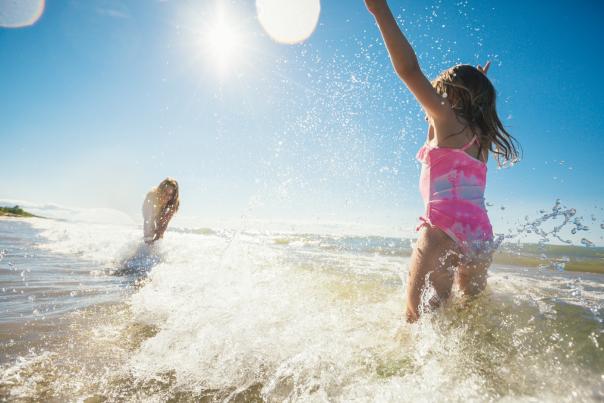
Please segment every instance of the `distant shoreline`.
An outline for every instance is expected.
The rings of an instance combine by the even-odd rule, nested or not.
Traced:
[[[538,269],[543,268],[551,268],[569,272],[579,272],[599,274],[604,274],[604,247],[589,248],[572,245],[543,245],[528,243],[520,245],[509,244],[505,245],[495,252],[493,259],[493,264],[506,265]],[[12,207],[0,207],[0,218],[45,218],[28,212],[17,206]],[[215,235],[217,231],[209,228],[191,229],[171,228],[170,231],[185,233],[193,233],[203,235]],[[383,252],[387,255],[397,255],[409,257],[411,254],[410,245],[395,251],[391,250]],[[273,241],[278,245],[287,246],[291,240],[287,237],[277,236]]]
[[[553,267],[559,264],[560,270],[570,272],[579,272],[600,274],[604,274],[604,262],[600,259],[590,257],[580,258],[575,257],[567,259],[558,258],[540,259],[534,256],[521,255],[497,251],[494,256],[493,263],[503,265],[511,265],[519,267],[537,268],[544,267]]]
[[[0,217],[18,217],[31,218],[31,217],[42,218],[24,210],[18,206],[13,206],[15,207],[0,207]]]

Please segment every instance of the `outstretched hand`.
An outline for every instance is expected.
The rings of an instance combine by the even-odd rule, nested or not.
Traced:
[[[386,0],[365,0],[366,7],[367,7],[369,11],[373,14],[375,14],[381,11],[382,11],[388,7],[387,2]]]
[[[477,69],[485,75],[487,75],[487,73],[490,67],[491,63],[491,61],[487,61],[484,67],[480,65],[477,65]]]

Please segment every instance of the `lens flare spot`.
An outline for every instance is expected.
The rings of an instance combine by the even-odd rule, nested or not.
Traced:
[[[257,0],[256,3],[258,18],[264,30],[271,38],[280,43],[293,44],[301,42],[308,38],[314,31],[318,22],[320,13],[320,0]]]
[[[45,0],[0,0],[0,27],[9,28],[19,28],[34,25],[42,15],[45,7]]]

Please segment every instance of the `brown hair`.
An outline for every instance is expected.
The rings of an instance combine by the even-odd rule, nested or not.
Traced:
[[[159,217],[163,219],[169,211],[176,212],[179,207],[179,191],[178,182],[174,179],[168,177],[161,182],[158,187],[159,192],[163,193],[167,188],[171,187],[175,190],[170,200],[168,200],[161,210]]]
[[[517,141],[504,127],[496,111],[496,90],[485,74],[473,66],[469,65],[457,65],[441,73],[432,83],[438,93],[447,98],[457,116],[462,118],[478,137],[479,145],[479,156],[482,155],[482,150],[489,150],[494,154],[499,166],[514,164],[520,159],[521,149]],[[481,133],[475,133],[476,129]]]

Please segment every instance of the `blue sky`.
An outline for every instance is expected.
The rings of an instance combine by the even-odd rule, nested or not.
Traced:
[[[378,32],[362,0],[324,1],[318,27],[312,36],[299,46],[273,43],[256,20],[254,1],[223,1],[227,19],[245,39],[227,72],[220,74],[199,39],[214,15],[215,1],[48,1],[41,19],[33,27],[0,30],[0,135],[2,146],[0,197],[85,207],[111,207],[137,217],[145,192],[166,176],[176,177],[181,185],[181,216],[203,218],[252,216],[265,219],[355,222],[390,226],[410,231],[422,209],[417,187],[419,168],[413,157],[427,130],[418,106],[393,73]],[[498,91],[498,108],[503,121],[524,147],[524,159],[514,168],[499,170],[490,162],[487,195],[496,229],[501,231],[527,214],[551,207],[556,198],[599,222],[603,220],[604,178],[600,163],[604,158],[603,81],[599,76],[603,60],[604,6],[601,2],[539,2],[429,1],[390,1],[391,6],[416,49],[423,69],[431,77],[452,64],[494,62],[489,74]],[[603,235],[593,230],[594,242]]]

